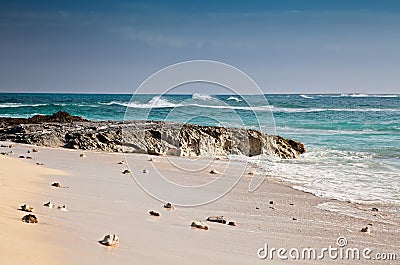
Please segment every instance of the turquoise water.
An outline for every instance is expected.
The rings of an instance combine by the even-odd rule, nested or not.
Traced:
[[[128,106],[128,119],[139,119],[166,120],[207,125],[217,125],[260,129],[268,133],[275,133],[301,141],[306,145],[308,152],[298,160],[279,161],[270,165],[272,174],[294,183],[295,187],[322,196],[364,203],[376,202],[400,205],[400,95],[362,95],[358,94],[332,95],[264,95],[270,104],[267,105],[264,96],[197,95],[136,95],[131,99],[131,95],[99,94],[4,94],[0,95],[0,116],[11,117],[27,117],[37,114],[50,114],[61,110],[93,120],[123,120]]]

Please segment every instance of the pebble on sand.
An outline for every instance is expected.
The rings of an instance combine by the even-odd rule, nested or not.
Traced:
[[[32,152],[38,152],[40,151],[36,148],[34,148],[33,147]]]
[[[213,174],[222,174],[217,170],[213,169],[208,173]]]
[[[34,209],[26,204],[25,204],[21,206],[20,207],[21,212],[22,211],[29,212],[33,212]]]
[[[215,222],[225,224],[227,223],[226,218],[225,220],[224,216],[211,216],[207,218],[207,221],[211,222]]]
[[[145,173],[149,173],[150,172],[146,169],[142,169],[144,170],[141,172]]]
[[[126,169],[121,173],[126,174],[130,174],[130,170]]]
[[[37,162],[36,165],[40,165],[41,166],[45,164],[38,162]]]
[[[155,211],[150,211],[149,214],[153,216],[158,216],[156,217],[160,216],[160,213]]]
[[[82,158],[85,158],[87,156],[84,154],[80,154],[81,159]]]
[[[274,201],[270,201],[269,204],[274,205],[277,203]]]
[[[371,232],[369,227],[367,226],[365,227],[360,230],[360,231],[369,235],[370,235]]]
[[[370,210],[377,212],[379,211],[379,209],[375,207],[374,207]]]
[[[55,182],[51,184],[51,186],[59,188],[61,187],[60,183],[56,182]]]
[[[22,159],[26,157],[22,155],[21,155],[18,157]]]
[[[126,163],[124,161],[121,161],[117,163],[121,165],[124,164]]]
[[[61,211],[67,212],[68,211],[66,207],[66,205],[62,205],[64,206],[58,206],[57,209]]]
[[[232,226],[236,226],[236,222],[234,221],[230,221],[229,220],[228,225]]]
[[[205,223],[201,221],[194,221],[191,223],[191,227],[197,228],[199,229],[208,230],[208,225]]]
[[[54,208],[56,206],[53,204],[49,201],[50,202],[45,203],[43,206],[51,208]]]
[[[111,235],[109,234],[105,236],[102,240],[98,241],[101,244],[107,246],[115,246],[119,245],[119,238],[115,235]]]
[[[38,223],[38,220],[36,216],[31,214],[27,214],[29,215],[24,216],[22,219],[23,222],[30,223]]]
[[[169,203],[166,203],[163,207],[167,209],[174,209],[175,208],[172,204],[168,202]]]
[[[33,159],[31,156],[27,156],[26,159]]]

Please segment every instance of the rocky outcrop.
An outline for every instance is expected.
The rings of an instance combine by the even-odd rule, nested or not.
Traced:
[[[254,156],[262,154],[267,154],[282,158],[296,158],[306,151],[302,143],[278,136],[268,135],[255,130],[248,130],[242,129],[163,122],[159,121],[138,121],[120,122],[112,121],[96,122],[88,121],[76,116],[72,116],[64,112],[59,112],[52,115],[44,116],[37,115],[27,119],[0,118],[0,140],[7,141],[53,147],[63,147],[73,149],[91,150],[113,152],[145,153],[156,155],[194,156],[220,156],[237,155]]]

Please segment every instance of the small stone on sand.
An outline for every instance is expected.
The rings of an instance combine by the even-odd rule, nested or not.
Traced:
[[[43,163],[37,162],[36,165],[45,165]]]
[[[60,183],[56,182],[55,182],[51,184],[51,186],[59,188],[61,187]]]
[[[175,208],[172,204],[168,202],[169,203],[166,203],[163,207],[167,209],[174,209]]]
[[[124,161],[121,161],[117,163],[121,165],[124,164],[126,163]]]
[[[26,204],[25,204],[21,206],[20,207],[21,212],[22,211],[29,212],[33,212],[33,208],[31,207]]]
[[[160,213],[159,213],[155,211],[150,211],[149,214],[153,216],[160,216]]]
[[[369,227],[367,226],[363,228],[360,230],[360,231],[365,233],[369,235],[370,235],[370,231],[371,232]]]
[[[217,170],[214,169],[209,172],[211,174],[222,174]]]
[[[143,173],[149,173],[149,172],[146,168],[145,170],[144,168]]]
[[[39,150],[35,148],[34,149],[33,147],[32,152],[39,152]]]
[[[228,225],[232,226],[236,226],[236,223],[234,221],[230,221],[229,220]]]
[[[109,235],[111,234],[107,235],[102,239],[103,240],[97,241],[101,244],[107,246],[117,246],[119,243],[119,238],[115,235]]]
[[[43,206],[51,208],[54,208],[56,206],[54,205],[49,201],[50,202],[45,203]]]
[[[29,215],[24,216],[22,219],[23,222],[30,223],[38,223],[38,220],[36,216],[31,214],[27,214]]]
[[[27,156],[26,159],[33,159],[31,156]]]
[[[26,157],[22,155],[21,155],[18,157],[22,159]]]
[[[292,220],[297,221],[297,218],[292,218]]]
[[[211,216],[207,218],[207,221],[211,222],[215,222],[219,223],[226,224],[226,218],[225,220],[224,216]]]
[[[126,174],[130,174],[130,171],[127,169],[126,169],[121,173]]]
[[[379,209],[375,207],[374,207],[370,210],[377,212],[379,211]]]
[[[82,158],[85,158],[87,156],[84,154],[80,154],[81,159]]]
[[[193,221],[191,224],[192,227],[205,230],[208,230],[208,225],[201,221]]]
[[[67,212],[68,211],[65,205],[61,206],[58,206],[57,209],[61,211]]]
[[[274,201],[270,201],[269,204],[274,205],[277,203]]]

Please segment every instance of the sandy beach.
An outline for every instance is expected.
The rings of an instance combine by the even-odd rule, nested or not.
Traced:
[[[258,258],[258,250],[268,244],[269,248],[278,248],[292,249],[337,247],[337,238],[344,237],[347,241],[345,248],[372,249],[371,259],[349,260],[333,259],[326,256],[320,260],[300,260],[301,264],[376,264],[395,264],[399,261],[374,261],[376,253],[399,253],[398,236],[400,232],[399,220],[385,213],[379,205],[379,212],[372,211],[371,205],[358,205],[316,197],[310,194],[294,190],[287,183],[279,183],[271,176],[252,194],[247,190],[251,175],[244,174],[237,186],[228,194],[215,202],[200,207],[177,207],[173,210],[163,209],[163,203],[151,197],[136,184],[130,174],[120,173],[128,167],[117,163],[125,158],[122,154],[101,153],[39,147],[39,152],[27,154],[33,147],[28,145],[14,144],[12,148],[1,148],[2,152],[14,151],[7,156],[0,156],[0,222],[2,226],[0,234],[1,264],[21,264],[27,262],[31,264],[133,264],[293,264],[293,259],[283,260],[276,256],[263,259]],[[143,168],[149,169],[146,177],[151,178],[155,173],[151,163],[159,163],[157,168],[162,168],[177,182],[197,184],[213,178],[207,171],[196,173],[197,178],[180,172],[169,163],[166,157],[156,157],[157,162],[149,162],[149,155],[135,154],[129,156],[132,174],[143,175]],[[194,229],[190,225],[193,220],[204,220],[213,215],[222,215],[235,222],[236,226],[207,222],[209,230]],[[26,203],[33,207],[39,222],[35,224],[22,223],[21,218],[25,213],[18,210],[19,206]],[[97,242],[107,234],[117,234],[121,243],[117,247],[104,247]],[[48,200],[57,205],[66,205],[68,212],[42,207]],[[371,235],[359,231],[365,226],[370,226]],[[161,216],[157,217],[149,215],[150,209],[159,212]],[[52,182],[60,182],[61,188],[51,187]],[[21,155],[30,156],[34,159],[17,158]],[[190,163],[201,163],[201,160],[194,160]],[[175,158],[181,162],[186,158]],[[86,157],[79,157],[83,152]],[[246,172],[253,170],[249,167]]]

